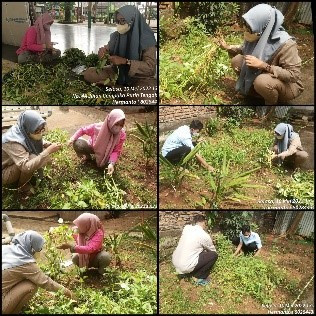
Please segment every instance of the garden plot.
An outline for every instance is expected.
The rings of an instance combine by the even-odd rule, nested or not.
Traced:
[[[214,240],[219,257],[210,275],[211,284],[205,287],[197,286],[190,280],[178,280],[174,269],[170,260],[160,263],[160,313],[193,314],[268,314],[269,310],[276,311],[286,310],[286,304],[292,304],[307,283],[313,275],[314,257],[314,247],[313,242],[301,240],[285,240],[269,234],[262,236],[264,246],[259,257],[244,257],[232,258],[234,248],[220,233]],[[306,309],[313,309],[314,300],[309,301],[309,297],[313,298],[314,292],[313,280],[296,304],[309,303],[311,307]]]
[[[23,314],[132,314],[136,313],[143,314],[151,314],[156,313],[157,309],[156,295],[157,291],[156,266],[156,217],[151,217],[142,224],[140,223],[128,229],[126,228],[120,233],[105,233],[104,248],[112,254],[112,260],[110,265],[103,276],[98,275],[94,269],[86,271],[73,265],[66,268],[60,263],[70,258],[69,251],[57,250],[56,246],[62,242],[68,241],[72,238],[68,224],[62,224],[52,230],[43,234],[46,241],[41,257],[38,262],[42,270],[54,280],[65,286],[74,292],[77,300],[71,300],[67,298],[60,292],[55,293],[39,289],[34,297],[23,310]],[[138,232],[137,237],[131,232]]]
[[[72,149],[65,144],[71,136],[67,132],[60,129],[50,130],[44,138],[53,142],[59,142],[64,145],[61,151],[54,154],[52,164],[45,167],[44,173],[45,177],[41,181],[37,181],[35,189],[35,194],[27,198],[19,198],[15,189],[9,190],[5,188],[2,189],[2,209],[83,209],[87,208],[96,209],[116,208],[117,209],[142,208],[152,208],[156,207],[157,201],[156,192],[155,163],[153,158],[150,159],[150,164],[146,166],[146,159],[141,144],[137,139],[128,136],[123,151],[122,155],[116,167],[116,171],[113,177],[106,176],[106,172],[95,167],[93,163],[81,164]]]
[[[232,120],[226,120],[223,127],[220,120],[215,119],[206,123],[204,141],[199,145],[198,152],[212,166],[216,169],[216,173],[212,174],[198,166],[194,158],[178,169],[160,161],[160,207],[165,209],[170,208],[214,208],[235,209],[233,208],[260,209],[282,207],[288,209],[298,207],[314,208],[314,170],[303,171],[299,170],[293,171],[271,165],[269,149],[273,142],[273,131],[275,123],[263,126],[258,120],[241,124]],[[219,125],[215,128],[216,120]],[[297,130],[305,126],[299,126]],[[181,181],[179,186],[180,177]]]

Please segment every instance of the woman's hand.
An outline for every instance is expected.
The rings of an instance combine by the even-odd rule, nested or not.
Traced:
[[[100,48],[99,47],[98,55],[100,59],[103,58],[104,54],[106,54],[108,52],[108,48],[106,44],[105,46],[104,46]]]
[[[108,170],[107,174],[110,175],[112,175],[114,171],[114,165],[113,164],[109,164],[108,166]]]
[[[256,57],[251,55],[246,55],[245,57],[245,61],[247,66],[259,69],[263,69],[263,67],[265,63]]]
[[[126,58],[114,55],[115,56],[110,56],[109,58],[111,63],[114,65],[118,66],[119,65],[125,65],[127,63],[127,59]]]
[[[70,139],[67,143],[67,146],[71,146],[73,144],[74,140]]]
[[[65,250],[66,249],[70,249],[72,246],[70,244],[64,243],[66,244],[63,244],[59,246],[55,247],[58,249],[62,249]]]
[[[47,150],[49,154],[51,154],[55,152],[56,152],[62,148],[62,144],[58,144],[54,143],[50,145],[46,150]]]

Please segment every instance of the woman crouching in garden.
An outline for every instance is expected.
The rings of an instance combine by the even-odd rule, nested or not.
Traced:
[[[82,160],[82,161],[91,160],[91,154],[95,154],[97,166],[102,167],[107,166],[109,176],[114,172],[114,166],[120,156],[124,142],[126,138],[126,133],[123,128],[125,123],[125,115],[123,111],[119,109],[113,109],[107,116],[104,123],[96,123],[80,128],[71,138],[68,143],[68,145],[74,144],[72,145],[77,154]],[[80,136],[86,135],[90,136],[89,142]]]
[[[294,132],[292,125],[283,123],[279,123],[274,130],[275,134],[275,141],[273,147],[274,154],[273,157],[274,161],[279,164],[286,164],[290,166],[294,169],[302,166],[302,165],[306,160],[309,156],[307,152],[303,150],[299,134]]]
[[[43,174],[43,167],[47,165],[51,160],[50,155],[62,148],[60,144],[51,144],[53,143],[43,141],[43,134],[45,130],[46,124],[45,120],[40,116],[38,112],[31,110],[26,110],[20,114],[17,124],[11,127],[6,133],[2,135],[2,185],[17,185],[19,192],[26,194],[31,193],[32,185],[29,183],[36,170],[41,178]]]
[[[297,45],[292,36],[287,33],[282,26],[284,18],[283,13],[267,4],[259,4],[251,9],[242,16],[245,25],[244,42],[243,46],[227,45],[223,39],[220,45],[222,49],[226,49],[231,56],[235,56],[232,60],[232,67],[239,76],[236,86],[236,90],[245,95],[256,97],[262,97],[265,101],[265,105],[274,105],[280,102],[286,102],[299,96],[304,90],[300,75],[301,60],[298,54]]]
[[[209,234],[205,230],[207,226],[205,217],[201,215],[194,216],[194,225],[186,225],[183,230],[180,240],[172,256],[172,262],[175,267],[177,272],[181,278],[194,276],[198,285],[207,285],[210,281],[210,277],[209,279],[210,272],[218,257],[215,247]]]
[[[31,299],[37,291],[38,287],[40,287],[49,291],[58,291],[59,289],[63,289],[65,295],[70,298],[75,299],[74,295],[71,291],[54,281],[42,272],[38,266],[35,259],[36,255],[41,251],[44,244],[44,239],[40,234],[32,230],[28,230],[17,235],[12,239],[12,244],[2,246],[2,314],[18,314],[22,309]]]
[[[250,226],[248,225],[243,225],[239,237],[233,238],[232,243],[237,246],[237,248],[234,254],[234,256],[238,256],[242,254],[243,253],[246,255],[251,255],[258,256],[261,251],[262,247],[262,245],[260,237],[257,233],[251,231]]]
[[[59,249],[69,249],[74,254],[72,259],[73,263],[80,267],[93,267],[98,269],[99,274],[103,275],[105,269],[110,263],[111,259],[111,255],[107,252],[103,250],[104,230],[103,226],[100,220],[96,215],[88,213],[83,213],[76,219],[72,222],[76,225],[75,229],[78,230],[78,234],[74,234],[73,236],[76,242],[75,246],[68,244],[64,244],[56,248]]]

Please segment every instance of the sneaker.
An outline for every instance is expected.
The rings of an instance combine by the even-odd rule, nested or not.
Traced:
[[[210,280],[208,279],[198,279],[196,283],[198,284],[196,285],[200,285],[204,286],[210,283]]]

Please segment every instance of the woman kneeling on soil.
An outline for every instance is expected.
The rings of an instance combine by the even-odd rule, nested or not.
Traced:
[[[56,248],[59,249],[70,249],[71,253],[76,253],[72,259],[73,263],[80,267],[94,267],[98,269],[99,274],[103,275],[105,269],[110,263],[111,259],[111,255],[107,252],[102,250],[103,246],[104,234],[104,229],[102,224],[100,220],[96,215],[88,213],[83,213],[76,219],[72,222],[77,226],[75,228],[79,234],[74,234],[73,236],[76,242],[75,246],[68,244],[64,244]]]
[[[45,130],[46,122],[36,111],[31,110],[27,110],[19,115],[17,126],[15,125],[9,129],[6,133],[2,135],[2,183],[5,185],[17,183],[20,192],[29,192],[32,187],[28,182],[36,170],[42,176],[42,168],[50,162],[50,155],[60,149],[61,145],[43,141],[42,136]]]
[[[59,289],[63,289],[65,295],[73,299],[75,298],[73,293],[61,285],[54,281],[42,272],[36,263],[35,256],[41,251],[44,244],[44,239],[40,234],[32,230],[28,230],[15,236],[12,240],[12,245],[2,245],[2,314],[18,314],[22,310],[23,306],[27,304],[35,294],[39,286],[40,287],[49,291],[58,291]]]
[[[162,156],[169,160],[172,164],[176,164],[180,162],[184,157],[190,153],[190,151],[194,149],[194,146],[192,140],[192,136],[198,136],[200,132],[203,128],[203,124],[198,120],[193,120],[189,126],[185,125],[178,128],[170,135],[169,135],[164,144],[162,148]],[[201,165],[213,173],[214,168],[208,165],[207,163],[200,155],[196,154],[195,156],[197,160],[201,163]]]
[[[53,48],[51,41],[51,35],[50,28],[54,21],[52,17],[48,13],[44,13],[43,15],[39,16],[35,22],[34,26],[29,27],[26,32],[22,41],[21,47],[15,52],[18,54],[18,63],[22,64],[23,63],[31,62],[40,63],[38,62],[48,63],[59,58],[61,51]]]
[[[233,56],[232,61],[232,67],[239,76],[236,86],[236,90],[245,95],[263,98],[266,105],[274,105],[280,102],[285,102],[293,99],[299,96],[304,90],[301,78],[300,67],[301,69],[301,60],[298,54],[297,45],[293,37],[288,34],[282,26],[284,18],[283,13],[267,4],[258,4],[242,16],[244,23],[244,42],[243,46],[231,46],[222,41],[221,47],[229,52]]]
[[[175,267],[177,272],[181,278],[194,276],[193,277],[197,278],[197,285],[207,285],[210,281],[209,277],[210,271],[218,257],[215,247],[209,234],[205,230],[207,226],[205,217],[201,215],[197,215],[194,219],[195,225],[186,225],[183,230],[179,243],[172,256],[172,262]]]
[[[124,142],[126,138],[126,133],[123,128],[125,123],[125,115],[123,111],[119,109],[113,109],[107,116],[104,123],[95,123],[85,127],[80,128],[71,138],[68,143],[68,145],[74,144],[72,145],[77,154],[82,160],[82,161],[91,160],[91,154],[95,154],[97,166],[100,167],[104,167],[107,163],[108,173],[110,176],[114,171],[114,166],[120,156]],[[83,134],[90,136],[89,142],[82,138]]]
[[[305,162],[308,157],[308,153],[305,151],[303,149],[299,135],[293,131],[293,127],[289,124],[281,123],[276,126],[275,131],[275,141],[273,146],[273,150],[275,154],[273,155],[273,159],[278,159],[277,163],[283,163],[291,165],[294,169],[299,167]]]
[[[240,233],[240,236],[233,239],[233,244],[237,246],[238,244],[238,246],[233,256],[237,256],[242,254],[243,253],[246,255],[250,254],[254,254],[254,256],[256,256],[261,252],[262,246],[261,240],[258,234],[254,232],[251,232],[250,227],[249,225],[244,225]]]

